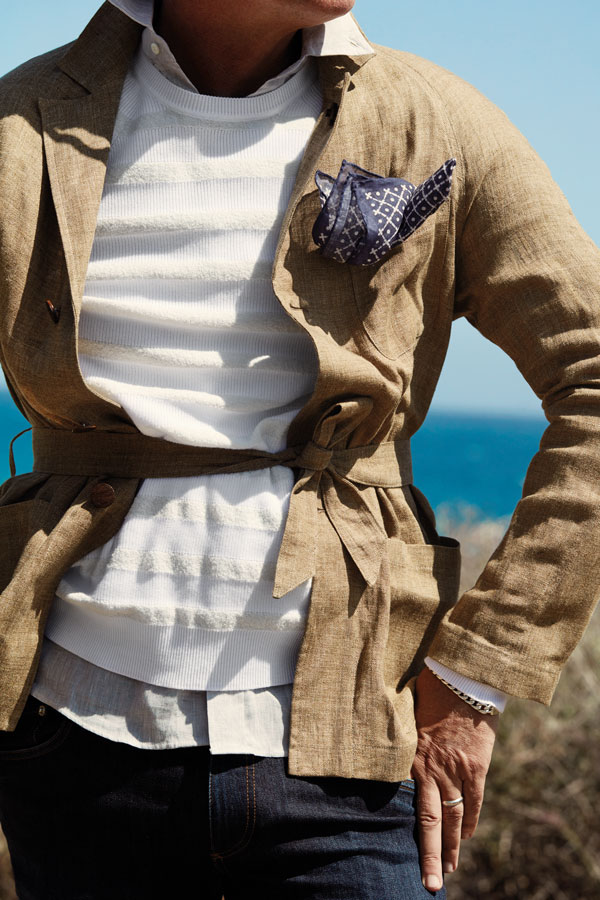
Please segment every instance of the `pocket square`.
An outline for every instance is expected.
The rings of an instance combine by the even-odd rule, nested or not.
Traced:
[[[322,209],[313,226],[313,239],[324,257],[357,265],[368,265],[378,262],[395,246],[405,241],[449,196],[456,159],[449,159],[418,187],[405,179],[380,176],[344,160],[336,178],[317,170],[315,177]]]

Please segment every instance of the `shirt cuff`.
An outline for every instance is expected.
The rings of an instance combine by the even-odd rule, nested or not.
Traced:
[[[425,662],[428,668],[435,674],[447,681],[454,687],[480,703],[491,703],[501,714],[504,710],[509,696],[504,692],[460,674],[431,658],[426,656]]]

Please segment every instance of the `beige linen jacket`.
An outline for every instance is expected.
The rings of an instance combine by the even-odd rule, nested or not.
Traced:
[[[34,427],[35,472],[8,479],[0,494],[0,729],[14,730],[34,677],[45,623],[60,577],[77,559],[116,534],[143,478],[286,463],[299,471],[278,564],[274,601],[302,579],[314,575],[310,609],[293,691],[289,768],[292,775],[330,775],[396,781],[408,776],[416,745],[412,685],[427,652],[454,669],[517,696],[549,703],[561,668],[583,631],[597,599],[600,580],[600,307],[597,250],[578,225],[543,163],[502,113],[470,86],[427,61],[381,47],[373,57],[332,57],[319,60],[324,106],[304,156],[282,229],[273,270],[273,288],[284,309],[312,337],[320,365],[315,391],[290,428],[289,450],[273,459],[259,453],[216,454],[141,436],[122,408],[99,397],[84,384],[77,358],[78,319],[116,111],[127,69],[141,29],[106,3],[76,43],[32,61],[0,80],[0,359],[14,400]],[[453,541],[438,538],[429,504],[411,483],[408,443],[427,412],[446,352],[452,320],[461,315],[510,355],[542,401],[549,422],[507,534],[474,587],[458,601],[459,550]],[[336,174],[344,158],[380,174],[421,182],[451,156],[458,160],[449,201],[401,246],[380,263],[360,268],[323,259],[312,242],[311,229],[319,211],[314,170]]]

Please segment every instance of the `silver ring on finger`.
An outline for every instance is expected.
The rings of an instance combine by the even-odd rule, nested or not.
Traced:
[[[442,805],[446,807],[454,807],[462,803],[463,803],[464,799],[462,795],[457,798],[452,800],[446,800],[442,801]]]

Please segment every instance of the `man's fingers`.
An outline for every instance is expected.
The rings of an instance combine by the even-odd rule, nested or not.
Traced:
[[[441,889],[443,885],[441,856],[442,844],[442,810],[440,792],[437,783],[428,780],[418,782],[418,819],[421,872],[424,886],[430,891],[434,892]]]
[[[464,800],[453,806],[445,806],[442,802],[442,868],[445,873],[452,872],[456,869],[458,862],[465,804]],[[455,800],[462,796],[460,787],[453,785],[440,787],[442,800]]]
[[[462,822],[462,838],[466,839],[472,836],[477,826],[484,796],[485,776],[464,783],[463,793],[465,798],[464,809],[464,814]]]
[[[488,769],[497,726],[497,720],[476,712],[448,689],[425,667],[417,678],[415,712],[418,735],[418,745],[412,769],[417,785],[421,866],[424,886],[433,892],[442,888],[442,873],[452,871],[457,865],[461,838],[470,837],[476,828],[483,798],[485,775]],[[458,799],[462,794],[464,798],[462,803],[450,807],[442,805],[442,801]]]

